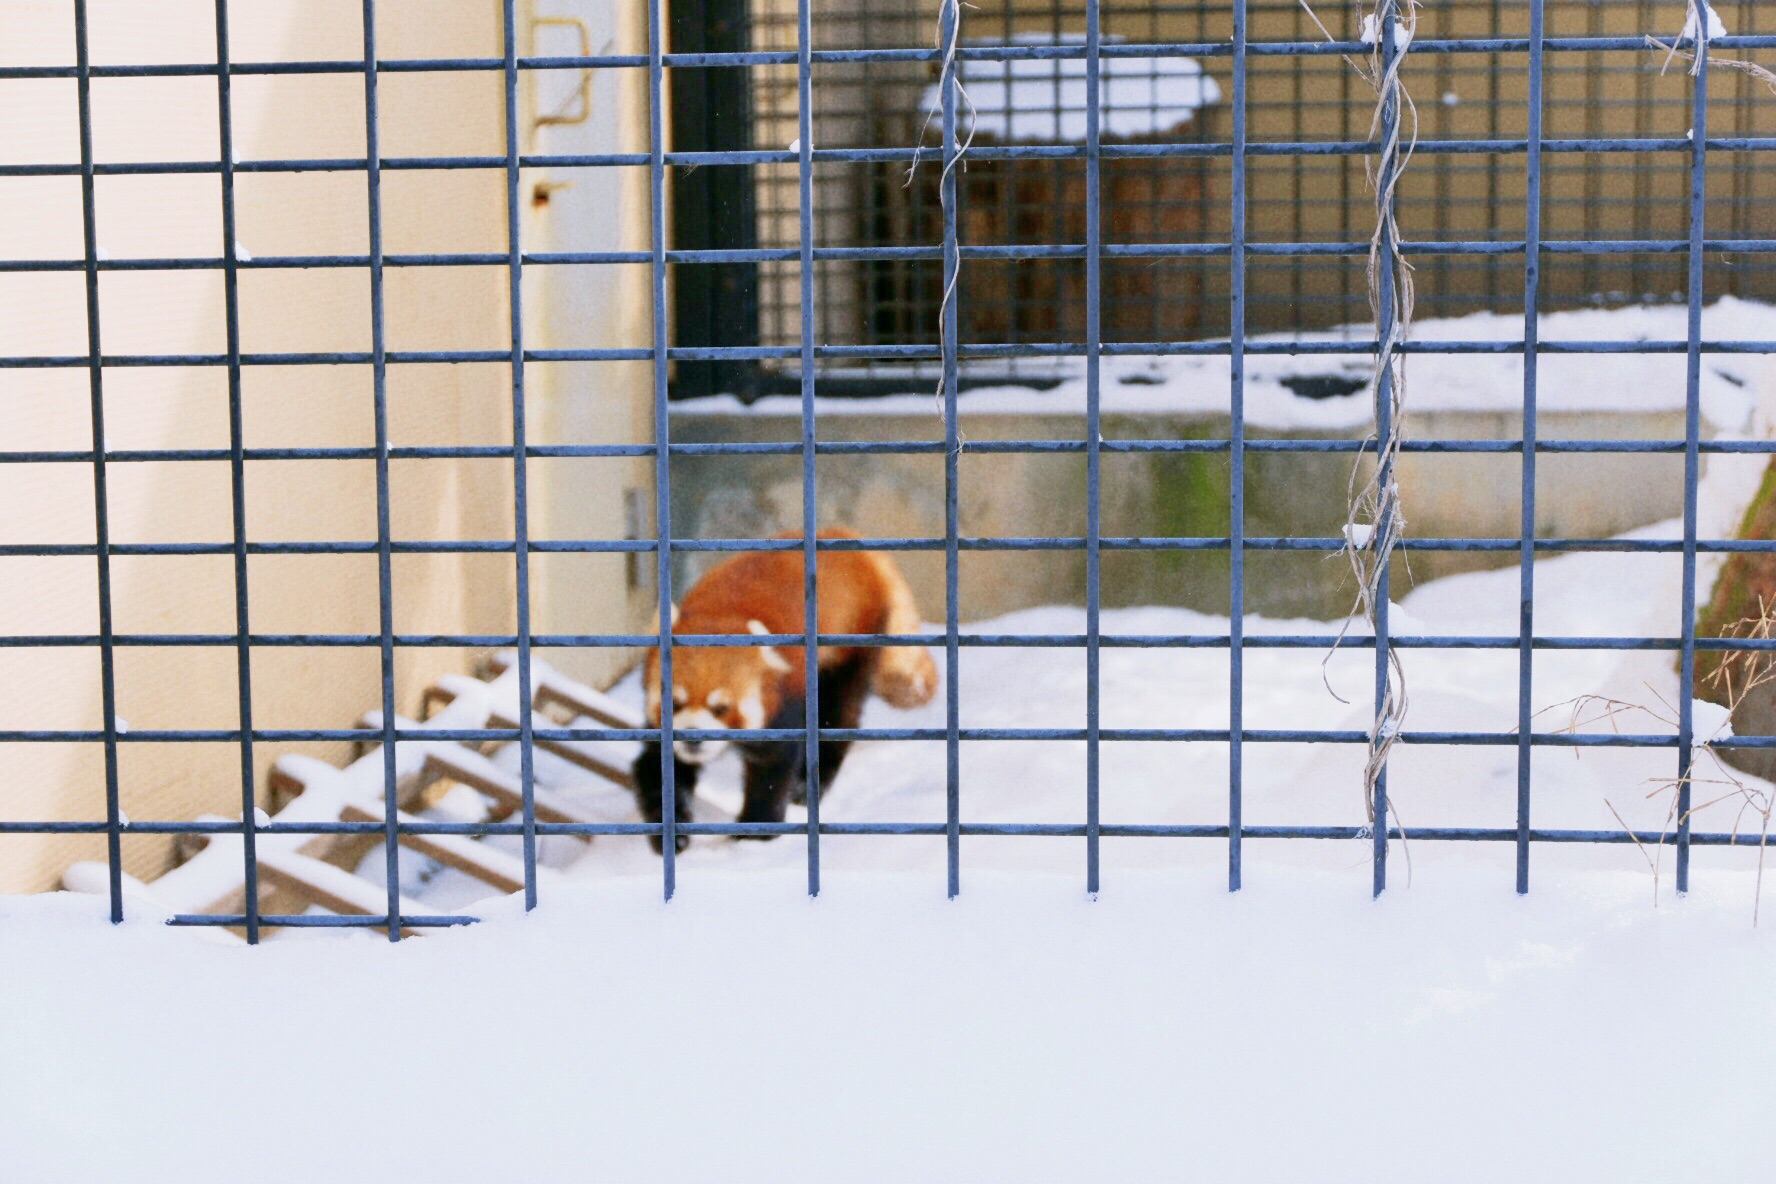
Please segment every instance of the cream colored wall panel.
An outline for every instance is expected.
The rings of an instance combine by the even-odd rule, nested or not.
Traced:
[[[371,347],[368,276],[358,270],[241,269],[240,340],[246,352],[365,351]],[[361,77],[237,76],[232,87],[237,160],[358,156],[365,145]],[[362,172],[237,175],[237,245],[251,257],[367,251],[367,203]],[[365,446],[374,440],[368,366],[244,367],[238,380],[248,447]],[[202,174],[104,177],[96,185],[99,246],[109,259],[218,256],[222,251],[220,179]],[[245,469],[249,537],[301,541],[375,538],[374,466],[356,461],[253,461]],[[99,160],[216,160],[219,146],[214,78],[95,80],[95,151]],[[504,154],[503,83],[498,73],[384,74],[380,91],[384,155]],[[390,349],[507,349],[510,341],[503,267],[388,268],[384,309]],[[222,353],[226,347],[221,273],[104,272],[99,290],[105,353]],[[384,172],[385,251],[506,252],[505,173],[501,170]],[[222,367],[108,368],[105,415],[111,448],[225,448],[229,441],[228,375]],[[511,370],[502,363],[391,365],[388,381],[390,439],[402,444],[502,444],[511,441]],[[375,556],[252,556],[248,563],[251,627],[256,632],[375,632],[377,621]],[[254,722],[262,727],[344,726],[377,701],[380,659],[373,648],[257,648],[251,657]],[[232,488],[226,463],[151,462],[108,465],[113,539],[154,542],[232,539]],[[392,521],[400,539],[510,539],[514,528],[511,462],[434,460],[391,465]],[[133,727],[235,727],[239,710],[233,646],[119,649],[116,663],[120,711]],[[114,557],[114,623],[123,632],[232,634],[237,624],[232,556]],[[397,630],[502,633],[516,627],[512,555],[396,555],[392,566]],[[528,343],[645,344],[651,335],[647,269],[580,269],[575,277],[529,269]],[[528,373],[532,441],[649,439],[651,367],[598,365],[558,381],[539,365]],[[121,745],[124,809],[137,819],[239,814],[241,769],[235,745]],[[215,56],[212,0],[91,0],[92,58],[97,63],[203,62]],[[0,757],[0,818],[41,820],[103,817],[103,761],[96,745],[6,745]],[[230,7],[234,61],[342,59],[362,52],[357,0],[259,0]],[[95,729],[102,721],[95,650],[0,650],[0,718]],[[96,633],[97,599],[92,559],[0,559],[0,628],[7,632]],[[0,466],[0,535],[11,541],[90,542],[93,537],[92,473],[86,465]],[[87,349],[83,276],[0,274],[0,351],[80,355]],[[500,56],[500,4],[378,0],[381,57]],[[87,373],[79,369],[4,372],[11,447],[83,449],[91,445]],[[0,250],[6,257],[77,258],[84,251],[77,179],[0,180]],[[607,170],[547,217],[525,209],[526,247],[568,240],[558,216],[612,248],[647,246],[646,170]],[[79,157],[73,83],[0,83],[0,162],[71,162]],[[533,533],[615,538],[623,531],[623,486],[648,483],[645,466],[625,463],[561,492],[533,473]],[[8,22],[0,63],[72,62],[70,0],[3,0]],[[576,134],[632,152],[646,145],[646,95],[641,71],[607,71],[597,81],[595,118]],[[0,838],[0,891],[46,887],[69,860],[102,854],[103,838]],[[610,632],[640,613],[621,564],[607,558],[535,591],[539,604],[554,596],[608,607]],[[441,671],[466,669],[476,653],[425,649],[396,656],[401,709],[416,712],[420,691]],[[168,840],[126,836],[126,868],[150,877],[169,863]],[[339,761],[345,745],[255,745],[255,773],[290,747]],[[642,48],[640,10],[622,15],[621,45]],[[593,655],[592,664],[613,675],[628,655]],[[616,8],[594,11],[615,28]]]

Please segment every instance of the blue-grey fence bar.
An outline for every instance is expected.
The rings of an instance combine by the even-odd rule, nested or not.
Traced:
[[[1102,238],[1101,209],[1102,161],[1101,12],[1098,4],[1086,5],[1086,135],[1085,222],[1086,240],[1086,359],[1087,525],[1086,548],[1086,890],[1095,897],[1101,885],[1101,786],[1100,657],[1101,635],[1101,474]],[[1245,162],[1236,152],[1233,163],[1236,175],[1243,174]],[[1233,661],[1239,662],[1239,650],[1233,649]]]
[[[812,154],[814,140],[812,58],[812,0],[797,0],[798,187],[800,288],[800,427],[803,536],[804,662],[806,692],[804,753],[808,892],[816,896],[820,891],[820,827],[821,763],[819,757],[821,703],[818,670],[818,555],[815,536],[818,517],[816,450],[815,320],[812,312],[816,300],[814,259],[815,215]]]
[[[375,442],[380,701],[384,787],[383,817],[388,929],[391,940],[399,940],[402,923],[400,918],[398,776],[394,734],[398,726],[393,621],[390,443],[387,408],[387,378],[380,158],[380,122],[375,54],[376,37],[375,0],[364,0],[361,13],[365,60],[365,93],[368,233],[372,351],[373,426]]]
[[[1248,452],[1364,454],[1379,441],[1247,439],[1243,389],[1248,355],[1374,353],[1375,342],[1246,340],[1245,275],[1249,257],[1362,257],[1368,242],[1248,242],[1247,165],[1254,157],[1373,156],[1381,141],[1250,141],[1246,129],[1249,58],[1370,53],[1365,43],[1247,40],[1247,0],[1233,0],[1228,42],[1137,44],[1104,41],[1098,0],[1085,0],[1083,41],[1050,45],[959,44],[960,5],[940,3],[935,49],[817,49],[807,0],[798,0],[795,51],[669,54],[663,0],[648,0],[646,54],[519,56],[514,0],[503,0],[501,58],[378,59],[374,0],[362,0],[362,61],[233,62],[226,0],[217,0],[215,63],[92,65],[87,0],[73,0],[74,65],[0,67],[0,80],[74,79],[78,106],[79,161],[0,164],[0,177],[77,176],[81,184],[83,257],[0,261],[0,272],[82,272],[89,346],[85,354],[0,357],[0,368],[85,368],[90,376],[91,448],[0,451],[0,463],[90,465],[95,505],[94,543],[0,545],[0,557],[91,556],[97,565],[97,633],[0,636],[2,648],[97,647],[102,665],[100,728],[0,730],[0,741],[104,745],[104,821],[0,821],[1,834],[105,834],[112,919],[123,917],[122,834],[241,836],[246,900],[241,914],[174,916],[173,924],[243,927],[253,941],[265,926],[414,928],[466,924],[472,917],[401,914],[397,848],[402,835],[521,835],[527,907],[537,904],[537,838],[552,835],[653,835],[663,842],[663,890],[673,894],[677,835],[803,835],[810,893],[820,891],[820,835],[944,835],[950,894],[960,891],[961,838],[1034,835],[1085,839],[1087,889],[1099,890],[1101,837],[1226,839],[1230,890],[1241,886],[1243,839],[1360,839],[1364,827],[1244,824],[1241,761],[1245,743],[1370,743],[1364,730],[1247,729],[1242,710],[1246,650],[1328,648],[1333,634],[1247,635],[1243,626],[1247,553],[1339,550],[1343,538],[1247,537],[1242,509]],[[1524,340],[1404,342],[1402,354],[1523,354],[1523,426],[1520,440],[1405,440],[1404,453],[1517,454],[1521,459],[1521,528],[1518,538],[1405,538],[1403,551],[1516,552],[1521,566],[1520,630],[1513,636],[1392,634],[1381,595],[1376,633],[1340,643],[1374,650],[1379,703],[1390,649],[1513,649],[1518,655],[1517,727],[1510,732],[1401,730],[1400,744],[1514,746],[1518,758],[1515,825],[1411,829],[1413,840],[1514,842],[1518,891],[1527,891],[1532,843],[1674,844],[1680,889],[1687,887],[1691,846],[1757,845],[1757,836],[1691,830],[1687,773],[1696,743],[1687,695],[1674,734],[1534,732],[1530,679],[1537,650],[1672,650],[1687,683],[1699,652],[1776,652],[1776,641],[1696,636],[1698,556],[1776,552],[1776,542],[1698,538],[1697,499],[1702,456],[1776,454],[1776,441],[1703,441],[1699,382],[1704,354],[1776,354],[1776,341],[1706,341],[1702,335],[1703,280],[1708,252],[1776,253],[1776,240],[1705,237],[1709,152],[1771,152],[1776,138],[1708,136],[1708,71],[1690,80],[1693,125],[1688,137],[1544,139],[1541,113],[1546,55],[1647,50],[1639,38],[1544,36],[1544,0],[1529,0],[1529,36],[1412,41],[1410,54],[1525,54],[1529,88],[1526,136],[1417,142],[1417,154],[1524,154],[1526,227],[1521,241],[1399,241],[1404,256],[1523,256]],[[924,638],[819,633],[816,560],[823,550],[941,551],[945,556],[945,716],[942,728],[825,728],[811,700],[803,727],[719,733],[803,744],[810,785],[807,822],[680,823],[675,811],[673,740],[717,734],[674,727],[672,696],[663,694],[658,728],[546,727],[522,709],[515,727],[413,730],[396,714],[395,654],[402,647],[515,647],[521,702],[528,704],[537,647],[656,647],[669,686],[673,645],[799,644],[812,668],[820,645],[904,645]],[[909,345],[824,346],[815,334],[813,272],[819,262],[889,258],[941,260],[947,289],[969,259],[1084,259],[1087,291],[1084,341],[1053,344],[962,343],[952,295],[935,342]],[[967,441],[968,452],[1083,454],[1088,468],[1084,537],[966,537],[960,527],[958,381],[963,360],[1083,357],[1087,393],[1083,440]],[[1683,440],[1541,440],[1536,425],[1538,358],[1547,354],[1683,354],[1687,362]],[[1543,256],[1687,254],[1687,338],[1673,341],[1541,341],[1537,318]],[[1681,153],[1690,163],[1687,239],[1544,241],[1540,217],[1545,154]],[[1685,458],[1682,538],[1538,538],[1535,534],[1536,457],[1588,453],[1674,454]],[[1531,756],[1536,747],[1667,747],[1678,757],[1679,825],[1670,836],[1532,826]],[[1534,558],[1576,551],[1677,554],[1682,562],[1682,616],[1672,637],[1556,637],[1535,634]],[[236,161],[230,79],[280,74],[363,74],[366,119],[365,157]],[[1233,118],[1229,140],[1161,145],[1102,142],[1100,62],[1116,57],[1230,58]],[[802,227],[795,249],[671,250],[666,205],[669,168],[762,163],[796,164]],[[1230,159],[1233,230],[1227,243],[1105,244],[1101,222],[1103,160],[1179,156]],[[789,260],[801,265],[801,337],[795,346],[673,347],[667,322],[668,271],[676,266]],[[671,635],[674,554],[798,550],[805,560],[804,632],[758,637]],[[790,150],[671,151],[665,145],[666,69],[795,66],[801,140]],[[804,525],[799,539],[677,539],[669,512],[672,457],[781,454],[800,457]],[[365,172],[368,253],[241,258],[236,244],[234,186],[239,173]],[[246,353],[240,343],[238,285],[242,269],[365,268],[370,279],[370,351]],[[526,167],[647,167],[651,243],[647,251],[525,252],[520,239],[519,184]],[[1087,213],[1084,242],[981,246],[958,241],[956,174],[962,153],[976,159],[1083,160]],[[576,67],[647,71],[648,152],[530,155],[520,150],[518,85],[525,72]],[[693,445],[671,440],[668,400],[673,361],[790,359],[800,364],[800,441]],[[1233,328],[1225,340],[1104,342],[1098,313],[1103,259],[1190,257],[1228,259]],[[1155,355],[1229,357],[1229,438],[1185,441],[1103,439],[1099,365],[1105,356]],[[533,747],[539,740],[657,738],[668,805],[659,823],[549,823],[535,816]],[[1111,537],[1101,533],[1101,456],[1145,453],[1227,454],[1231,465],[1230,534],[1210,537]],[[243,367],[363,364],[373,373],[374,447],[248,448],[241,419]],[[945,532],[942,538],[816,538],[818,455],[941,454],[945,457]],[[651,270],[652,345],[632,348],[531,350],[523,340],[523,268],[645,263]],[[363,541],[260,543],[249,538],[244,500],[248,461],[370,459],[376,466],[377,538]],[[1101,555],[1107,551],[1226,551],[1231,559],[1227,633],[1117,635],[1101,629]],[[499,71],[504,85],[504,155],[386,158],[379,153],[378,80],[384,73]],[[526,367],[554,362],[641,360],[652,364],[655,441],[630,445],[536,445],[526,438]],[[1087,81],[1084,143],[1068,145],[971,144],[958,123],[960,62],[1083,59]],[[818,746],[822,740],[942,740],[946,746],[946,814],[942,823],[830,822],[818,817]],[[819,165],[919,161],[943,170],[942,243],[822,247],[815,242],[812,177]],[[1227,824],[1111,825],[1098,817],[1102,743],[1226,743],[1230,752]],[[1085,632],[1007,636],[961,630],[958,571],[962,552],[1083,550],[1087,562]],[[217,160],[96,162],[92,143],[92,79],[214,76],[218,94]],[[815,67],[875,61],[929,63],[940,71],[941,137],[937,146],[815,147]],[[385,817],[373,822],[261,823],[255,818],[255,742],[349,740],[382,746]],[[383,254],[381,177],[384,170],[503,169],[507,204],[506,252]],[[103,259],[97,249],[96,177],[185,173],[219,175],[223,240],[219,257]],[[221,354],[115,355],[102,351],[99,304],[101,272],[212,270],[223,273],[226,348]],[[251,651],[278,646],[378,647],[381,713],[374,727],[278,730],[253,724]],[[504,267],[509,280],[510,348],[502,350],[387,350],[383,314],[387,267]],[[650,457],[655,461],[656,537],[620,540],[531,538],[527,461],[562,457]],[[978,740],[1082,740],[1088,753],[1085,811],[1079,824],[963,822],[960,744]],[[387,914],[368,916],[265,915],[259,909],[258,834],[379,835],[386,857]],[[531,554],[632,552],[656,557],[658,633],[535,634],[528,609]],[[1099,716],[1102,648],[1228,649],[1228,728],[1103,728]],[[507,365],[512,376],[511,446],[395,446],[388,435],[387,367],[439,362]],[[1081,728],[964,728],[958,670],[964,648],[1082,647],[1087,661],[1086,717]],[[817,440],[817,361],[934,361],[942,368],[944,439],[926,442]],[[250,626],[249,556],[375,554],[379,566],[377,633],[255,633]],[[522,808],[515,822],[449,823],[398,819],[395,744],[405,739],[519,743]],[[392,459],[498,458],[513,461],[513,539],[422,541],[393,538],[388,479]],[[225,368],[230,402],[228,448],[110,449],[106,441],[105,370],[157,366]],[[232,646],[239,683],[238,728],[121,730],[114,666],[119,647]],[[516,575],[515,633],[411,634],[394,630],[392,556],[421,553],[511,553]],[[109,466],[174,461],[229,463],[233,537],[217,543],[113,543],[109,520]],[[236,631],[212,634],[117,633],[113,615],[113,556],[230,555],[233,564]],[[239,822],[124,820],[119,797],[119,746],[128,743],[224,743],[239,747],[242,818]],[[1383,888],[1388,840],[1384,773],[1372,831],[1375,890]],[[1713,38],[1716,51],[1776,49],[1776,35]],[[1393,57],[1396,3],[1384,10],[1381,56]],[[1776,737],[1744,736],[1722,746],[1776,749]],[[1402,114],[1383,110],[1382,141]]]
[[[1707,164],[1708,70],[1702,67],[1693,74],[1691,181],[1688,206],[1690,237],[1687,293],[1689,338],[1686,360],[1686,390],[1683,529],[1680,624],[1682,640],[1679,675],[1684,692],[1678,699],[1678,745],[1676,777],[1676,888],[1681,894],[1689,887],[1694,730],[1692,689],[1695,669],[1697,533],[1700,420],[1701,347]],[[1705,14],[1713,10],[1697,8],[1701,56],[1708,52]]]
[[[1378,60],[1373,68],[1382,94],[1378,123],[1384,148],[1379,156],[1374,186],[1378,199],[1375,245],[1370,268],[1379,289],[1371,305],[1376,311],[1378,349],[1385,342],[1386,355],[1379,359],[1374,400],[1374,432],[1380,465],[1376,480],[1374,536],[1391,535],[1394,531],[1388,487],[1393,478],[1391,444],[1393,435],[1405,426],[1393,423],[1392,401],[1396,382],[1396,285],[1400,280],[1391,254],[1397,233],[1394,217],[1397,207],[1394,192],[1400,166],[1401,112],[1399,94],[1386,79],[1395,70],[1399,53],[1398,6],[1389,0],[1378,22]],[[1394,694],[1388,629],[1391,594],[1391,566],[1382,563],[1373,589],[1375,734],[1368,743],[1375,749]],[[1389,841],[1388,768],[1384,760],[1372,779],[1370,790],[1372,866],[1372,890],[1377,896],[1385,889]]]
[[[959,518],[959,459],[961,448],[957,402],[959,344],[957,310],[952,299],[945,298],[940,308],[945,462],[945,653],[946,835],[947,892],[953,899],[960,891],[960,777]],[[956,214],[956,52],[960,12],[958,0],[947,0],[940,9],[939,44],[950,57],[941,77],[942,193],[943,282],[946,294],[955,290],[960,261]]]
[[[259,869],[256,845],[256,776],[253,745],[250,622],[244,446],[245,431],[242,395],[238,256],[240,252],[236,223],[234,145],[232,112],[228,0],[216,0],[215,11],[218,97],[219,165],[221,188],[226,356],[228,386],[233,569],[235,598],[238,705],[241,727],[240,741],[242,846],[245,889],[245,928],[248,942],[257,942],[259,933]],[[399,925],[391,922],[391,936],[398,936]],[[87,243],[88,251],[96,251],[96,243]]]
[[[1246,0],[1234,0],[1232,15],[1232,139],[1233,161],[1230,237],[1230,382],[1229,453],[1230,457],[1229,542],[1229,696],[1228,885],[1231,892],[1242,887],[1243,830],[1245,537],[1245,365],[1247,217],[1246,185],[1248,53]]]
[[[527,909],[537,905],[536,831],[532,697],[528,488],[522,269],[521,249],[520,158],[516,0],[503,0],[505,177],[508,251],[508,294],[512,404],[515,584],[514,593],[517,630],[517,663],[521,814],[523,821],[524,896]],[[391,903],[390,939],[397,939],[397,927],[391,918],[396,909]],[[391,865],[397,857],[392,846],[388,849]],[[662,312],[656,307],[653,314],[657,323]],[[395,791],[391,784],[388,791],[392,801]]]
[[[1532,731],[1535,712],[1532,696],[1534,641],[1534,558],[1538,394],[1539,290],[1541,255],[1544,10],[1543,0],[1530,3],[1531,43],[1528,51],[1529,79],[1525,207],[1524,274],[1524,355],[1520,484],[1520,543],[1519,664],[1516,777],[1517,785],[1516,887],[1519,894],[1529,891]]]
[[[675,892],[677,846],[676,763],[673,759],[675,696],[664,689],[674,686],[672,660],[672,524],[670,499],[669,347],[665,311],[667,306],[666,221],[667,184],[665,143],[664,0],[648,0],[649,146],[651,217],[652,324],[655,432],[657,635],[652,641],[659,656],[660,708],[659,744],[662,764],[662,807],[660,828],[663,894],[669,900]]]
[[[90,460],[94,485],[97,602],[101,664],[101,703],[104,744],[108,886],[111,920],[118,923],[123,920],[122,895],[121,807],[119,768],[116,681],[109,545],[110,536],[103,379],[101,349],[91,97],[91,73],[86,0],[75,0],[75,39],[78,68],[77,96],[80,142],[85,291],[89,353],[89,380],[93,449]]]

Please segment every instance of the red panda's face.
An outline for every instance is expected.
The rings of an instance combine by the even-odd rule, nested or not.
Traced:
[[[782,660],[775,653],[756,646],[675,648],[673,652],[673,725],[675,730],[755,729],[765,727],[777,698],[769,684],[780,670],[770,659]],[[724,752],[729,742],[721,740],[674,739],[676,757],[690,764],[706,764]],[[649,662],[647,694],[650,723],[659,725],[661,698],[657,661]]]

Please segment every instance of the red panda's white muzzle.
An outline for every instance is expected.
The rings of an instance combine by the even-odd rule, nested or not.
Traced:
[[[686,763],[698,765],[707,764],[721,755],[730,743],[725,740],[674,739],[674,751],[678,759]],[[701,709],[674,713],[674,729],[693,730],[722,730],[727,726],[711,712]]]

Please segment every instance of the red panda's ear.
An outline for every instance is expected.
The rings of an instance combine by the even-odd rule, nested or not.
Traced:
[[[788,672],[791,668],[790,664],[773,646],[761,645],[759,648],[763,661],[768,668],[780,673]],[[748,631],[755,635],[767,635],[771,632],[761,621],[754,619],[748,621]]]

